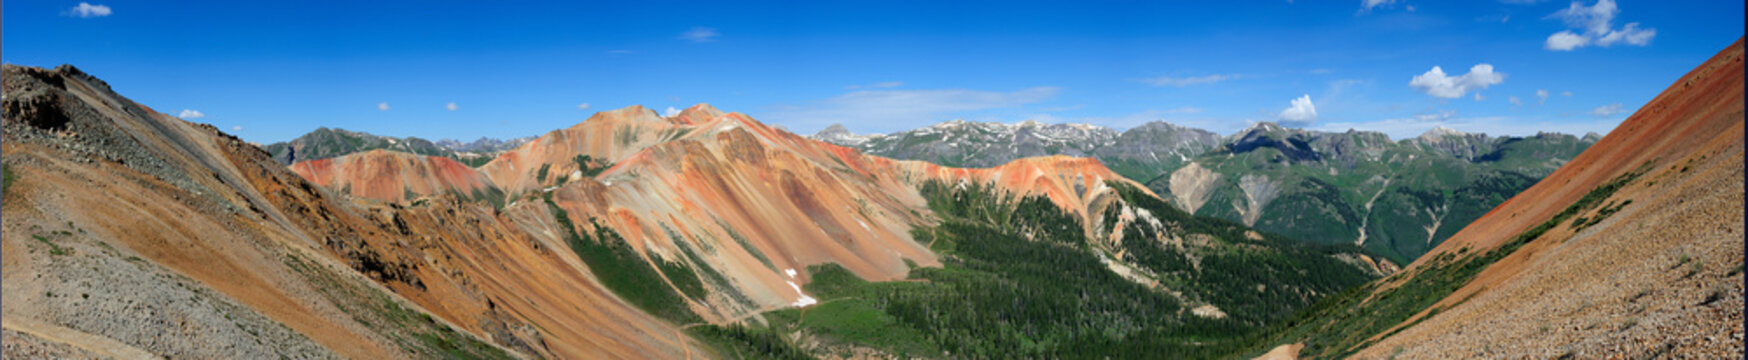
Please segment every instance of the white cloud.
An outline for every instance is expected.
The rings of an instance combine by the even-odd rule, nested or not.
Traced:
[[[587,110],[591,108],[592,107],[590,103],[582,103],[576,106],[580,110]]]
[[[377,108],[381,111],[386,111],[390,109],[389,103],[385,102],[379,102],[381,103],[377,104]]]
[[[1209,84],[1231,79],[1237,78],[1237,75],[1226,75],[1216,74],[1214,75],[1188,77],[1171,77],[1167,76],[1150,78],[1134,79],[1132,81],[1140,82],[1155,86],[1171,86],[1182,87],[1192,85],[1205,84]]]
[[[1539,98],[1538,105],[1545,103],[1549,97],[1549,92],[1544,89],[1539,89],[1535,91],[1535,95]]]
[[[1396,2],[1396,0],[1362,0],[1362,11],[1367,11],[1380,6],[1384,6],[1392,4]]]
[[[1423,92],[1436,97],[1449,99],[1462,97],[1469,91],[1483,89],[1503,82],[1507,74],[1494,72],[1491,65],[1483,63],[1472,67],[1469,73],[1454,77],[1447,76],[1440,67],[1436,66],[1424,74],[1413,77],[1408,85]]]
[[[1280,112],[1277,117],[1282,121],[1308,124],[1316,119],[1317,115],[1315,107],[1308,94],[1293,100],[1290,107]]]
[[[1613,19],[1621,12],[1613,0],[1599,0],[1596,4],[1587,7],[1578,2],[1574,2],[1568,7],[1546,17],[1562,20],[1568,27],[1582,31],[1563,30],[1548,36],[1544,46],[1547,50],[1562,51],[1570,51],[1581,47],[1593,45],[1601,47],[1608,47],[1618,44],[1646,46],[1656,35],[1656,29],[1641,29],[1638,23],[1628,23],[1617,29],[1613,27]]]
[[[1457,114],[1456,110],[1451,110],[1447,109],[1434,113],[1422,113],[1413,115],[1413,120],[1424,122],[1441,122],[1453,118]]]
[[[1594,109],[1589,113],[1597,117],[1608,118],[1626,111],[1623,108],[1624,105],[1620,103],[1616,103],[1598,107]]]
[[[1562,91],[1561,94],[1562,96],[1567,97],[1572,97],[1573,95],[1574,94],[1570,91]]]
[[[459,109],[458,105],[454,102],[450,102],[445,105],[445,109],[449,111],[455,111]]]
[[[81,2],[74,7],[67,10],[65,14],[69,16],[84,18],[104,17],[112,14],[112,9],[105,5],[95,5],[84,2]]]
[[[1590,39],[1567,30],[1561,31],[1550,36],[1545,43],[1545,48],[1550,50],[1565,51],[1588,45]]]
[[[1523,104],[1520,98],[1516,96],[1509,96],[1508,98],[1508,102],[1512,104],[1514,106],[1520,106]]]
[[[230,130],[234,132],[243,130],[243,127],[239,125],[237,126],[232,126]]]
[[[896,81],[889,81],[887,82],[882,82],[864,85],[851,85],[845,86],[845,89],[855,90],[856,89],[869,89],[892,88],[902,86],[904,82]]]
[[[1508,13],[1498,13],[1486,15],[1475,17],[1473,21],[1487,23],[1508,23],[1512,16]]]
[[[699,43],[716,41],[715,40],[720,35],[716,29],[707,27],[695,27],[683,33],[679,36],[680,39]]]
[[[199,111],[190,109],[183,109],[178,113],[177,117],[184,119],[197,119],[202,118],[206,116],[205,114]]]
[[[666,108],[662,115],[665,117],[671,117],[679,115],[683,111],[671,106]]]
[[[1485,100],[1485,96],[1483,96],[1480,92],[1476,92],[1473,97],[1475,101],[1481,101]]]
[[[841,123],[854,128],[866,128],[879,131],[888,131],[918,127],[956,117],[963,117],[965,112],[1015,107],[1044,101],[1055,97],[1061,90],[1055,87],[1034,87],[1010,92],[987,91],[963,89],[909,90],[861,90],[799,105],[778,105],[764,116],[770,122],[788,124],[793,127],[807,128],[811,125],[821,126],[833,123]]]

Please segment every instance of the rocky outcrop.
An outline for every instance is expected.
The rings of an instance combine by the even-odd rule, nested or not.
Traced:
[[[1248,226],[1254,226],[1261,217],[1265,207],[1279,195],[1280,188],[1278,183],[1272,181],[1265,175],[1246,175],[1240,179],[1239,186],[1244,195],[1243,201],[1235,201],[1233,206],[1238,209],[1243,222]]]
[[[1202,167],[1194,162],[1172,173],[1169,178],[1170,192],[1177,206],[1189,213],[1195,213],[1202,205],[1206,203],[1221,178],[1219,174]]]

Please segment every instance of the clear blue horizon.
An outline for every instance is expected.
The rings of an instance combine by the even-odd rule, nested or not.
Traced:
[[[110,83],[119,93],[156,109],[263,143],[286,141],[322,126],[427,139],[534,136],[578,123],[595,112],[639,104],[661,111],[705,102],[807,135],[836,122],[857,133],[887,133],[953,120],[1098,124],[1123,129],[1155,120],[1229,134],[1261,120],[1326,131],[1370,130],[1405,139],[1437,126],[1496,135],[1527,135],[1540,131],[1605,133],[1685,73],[1743,35],[1743,2],[1552,1],[1438,2],[1396,0],[1157,3],[1100,2],[1066,5],[1038,2],[780,2],[749,4],[658,2],[611,3],[359,2],[191,2],[99,1],[5,2],[0,47],[7,63],[48,67],[70,63]]]

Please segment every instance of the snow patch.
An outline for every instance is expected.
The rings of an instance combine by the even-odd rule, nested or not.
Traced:
[[[792,306],[800,308],[810,306],[818,303],[817,299],[814,298],[803,293],[798,285],[792,281],[786,281],[786,283],[794,289],[801,297],[791,304]],[[791,269],[787,271],[793,276],[794,269]]]

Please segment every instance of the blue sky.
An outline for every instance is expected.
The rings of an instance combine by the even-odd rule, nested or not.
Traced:
[[[858,133],[898,131],[948,120],[1085,122],[1124,129],[1157,119],[1228,134],[1261,120],[1323,130],[1372,129],[1403,139],[1437,126],[1494,134],[1607,131],[1682,75],[1743,35],[1743,1],[1337,1],[1093,2],[853,2],[694,3],[643,1],[617,3],[435,1],[257,2],[6,1],[0,50],[8,63],[50,67],[67,62],[108,81],[120,93],[155,109],[217,126],[250,141],[266,143],[290,139],[321,126],[431,139],[529,136],[576,124],[594,112],[639,104],[660,110],[704,102],[806,134],[838,122]]]

